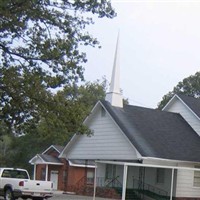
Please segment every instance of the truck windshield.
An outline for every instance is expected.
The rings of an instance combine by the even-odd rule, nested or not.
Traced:
[[[11,178],[24,179],[28,179],[29,178],[27,172],[26,171],[16,170],[5,169],[2,174],[2,177],[7,178]]]

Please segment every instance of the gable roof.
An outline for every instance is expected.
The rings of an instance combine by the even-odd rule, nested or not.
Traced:
[[[150,157],[175,160],[200,162],[200,138],[196,133],[190,126],[182,117],[180,114],[146,108],[136,106],[126,105],[122,108],[111,106],[107,101],[101,101],[103,106],[109,113],[116,122],[121,129],[135,147],[143,157]]]

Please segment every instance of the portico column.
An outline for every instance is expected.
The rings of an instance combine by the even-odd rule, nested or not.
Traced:
[[[46,164],[46,174],[45,179],[47,182],[48,178],[48,164]]]
[[[37,164],[34,163],[34,172],[33,179],[36,180],[36,174]]]
[[[93,200],[95,200],[96,194],[96,190],[97,182],[96,184],[97,178],[97,163],[95,163],[95,168],[94,181],[94,187],[93,196]]]
[[[123,180],[122,196],[122,200],[125,200],[126,195],[126,191],[127,177],[128,166],[125,164],[124,167]]]
[[[173,193],[173,189],[174,177],[174,168],[172,169],[171,182],[171,189],[170,196],[170,200],[172,200]]]

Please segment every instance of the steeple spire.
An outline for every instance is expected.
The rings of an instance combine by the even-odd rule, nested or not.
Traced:
[[[111,102],[109,103],[113,106],[119,107],[123,107],[123,101],[122,94],[120,92],[120,74],[119,57],[119,32],[118,35],[116,47],[114,61],[113,69],[112,74],[111,82],[109,91],[106,95],[106,101]]]

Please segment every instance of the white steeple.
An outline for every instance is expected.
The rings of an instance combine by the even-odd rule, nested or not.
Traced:
[[[118,33],[117,43],[115,53],[113,69],[112,73],[112,77],[109,91],[106,95],[106,96],[105,100],[109,102],[113,106],[119,107],[123,107],[123,101],[122,94],[120,92],[120,74],[119,57],[119,35]]]

